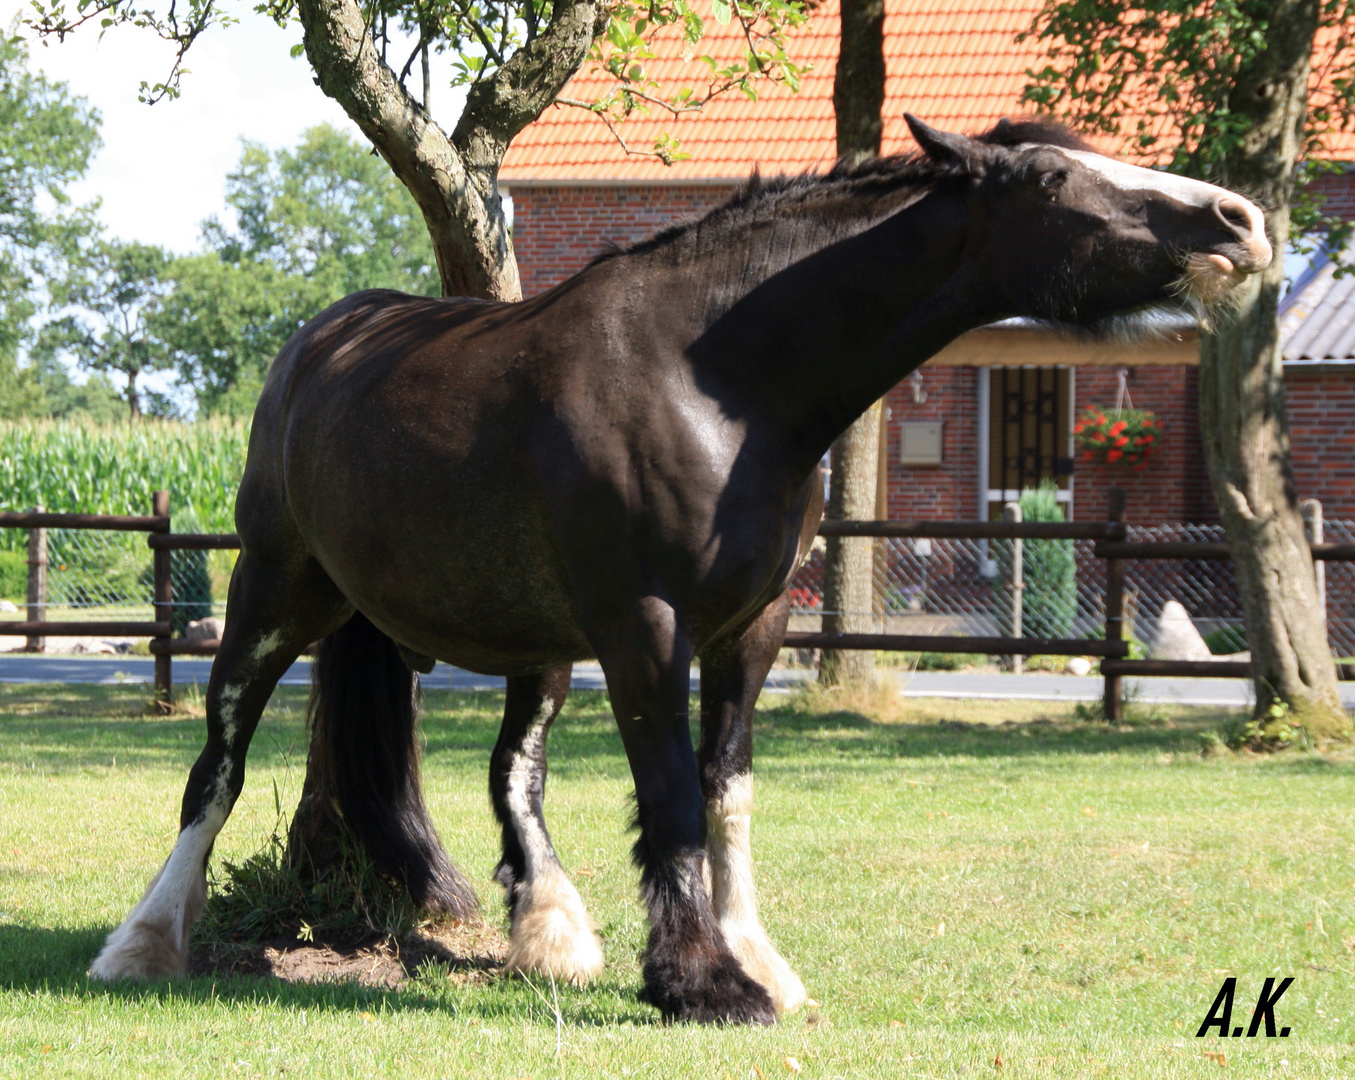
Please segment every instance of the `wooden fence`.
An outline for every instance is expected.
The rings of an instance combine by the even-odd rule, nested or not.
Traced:
[[[175,550],[239,549],[240,541],[236,534],[171,534],[169,492],[155,491],[149,517],[45,512],[0,512],[0,528],[30,529],[29,609],[26,621],[0,623],[0,629],[38,641],[47,636],[109,635],[150,638],[149,648],[155,659],[155,696],[167,704],[172,698],[172,657],[176,655],[215,655],[221,643],[217,639],[188,641],[171,637],[173,593],[169,553]],[[945,636],[817,632],[788,632],[785,647],[1008,655],[1100,656],[1106,719],[1121,718],[1123,676],[1252,677],[1251,663],[1231,661],[1180,661],[1131,659],[1125,637],[1124,562],[1133,559],[1231,559],[1226,542],[1128,542],[1124,522],[1125,494],[1122,488],[1111,489],[1107,521],[1063,523],[823,520],[819,535],[878,538],[1011,540],[1017,553],[1025,540],[1095,540],[1095,555],[1106,562],[1104,639],[1055,639],[1020,636]],[[50,528],[144,531],[153,557],[154,621],[50,621],[45,619],[43,531]],[[1355,561],[1355,545],[1318,542],[1309,544],[1318,568],[1325,561]],[[1014,590],[1019,605],[1020,581]]]

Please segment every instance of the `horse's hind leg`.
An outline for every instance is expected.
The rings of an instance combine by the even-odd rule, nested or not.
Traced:
[[[244,553],[239,560],[231,582],[226,626],[220,650],[213,666],[206,699],[207,743],[190,773],[182,803],[181,830],[171,854],[131,913],[111,935],[91,966],[90,975],[103,980],[170,977],[186,973],[189,929],[205,902],[205,861],[243,786],[245,756],[251,738],[277,680],[309,643],[335,630],[348,616],[352,608],[315,563],[307,560],[298,567],[264,564]]]
[[[757,698],[783,639],[789,610],[788,600],[783,595],[740,634],[708,646],[701,656],[701,739],[698,753],[707,823],[707,845],[713,906],[724,938],[746,972],[766,988],[779,1011],[793,1011],[806,1001],[804,985],[769,939],[758,917],[750,845],[752,799],[752,722]]]
[[[505,888],[511,919],[510,949],[505,963],[508,970],[547,975],[582,985],[601,971],[604,962],[601,947],[583,903],[558,860],[543,817],[547,736],[568,692],[571,668],[567,666],[534,675],[508,678],[504,722],[491,762],[490,789],[494,808],[503,829],[503,855],[494,876]]]

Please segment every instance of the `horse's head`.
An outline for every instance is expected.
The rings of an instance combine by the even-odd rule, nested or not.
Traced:
[[[967,180],[974,251],[986,281],[994,283],[1013,312],[1082,325],[1184,296],[1204,306],[1226,301],[1246,276],[1264,269],[1273,258],[1261,210],[1245,198],[1208,183],[1127,164],[1102,155],[1057,126],[1034,121],[1002,121],[991,131],[975,138],[937,131],[908,115],[908,124],[927,157]]]

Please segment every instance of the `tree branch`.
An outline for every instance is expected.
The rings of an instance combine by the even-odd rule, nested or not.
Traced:
[[[555,0],[546,28],[509,58],[488,79],[470,87],[462,117],[451,136],[453,144],[478,168],[494,167],[495,172],[511,139],[543,111],[580,67],[593,40],[605,30],[610,11],[608,0]]]
[[[501,156],[469,165],[464,154],[400,83],[393,71],[382,61],[356,0],[298,0],[297,12],[304,29],[304,46],[321,88],[344,108],[415,198],[429,229],[445,294],[510,300],[520,298],[520,286],[496,186],[497,170]]]

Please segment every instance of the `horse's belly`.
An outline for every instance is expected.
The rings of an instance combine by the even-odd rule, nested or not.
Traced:
[[[532,671],[591,656],[587,640],[578,624],[573,596],[548,547],[531,523],[504,517],[495,528],[480,531],[430,529],[399,539],[355,536],[350,531],[344,544],[320,546],[316,554],[325,570],[350,600],[383,631],[410,650],[471,670],[493,675]]]

